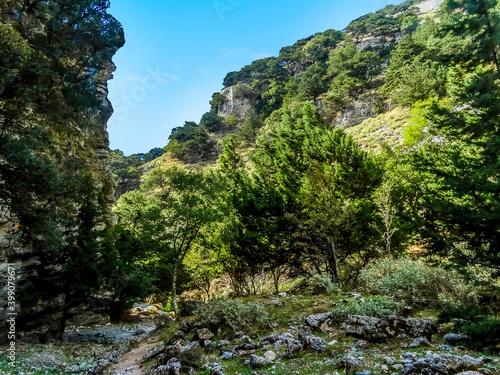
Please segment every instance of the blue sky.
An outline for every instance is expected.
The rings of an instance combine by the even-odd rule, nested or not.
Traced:
[[[166,146],[172,128],[181,125],[186,121],[199,121],[202,114],[209,110],[209,101],[213,93],[222,89],[222,80],[228,72],[237,70],[257,59],[277,55],[281,47],[293,44],[297,40],[327,29],[344,29],[351,20],[382,8],[388,4],[399,4],[403,0],[315,0],[308,2],[301,0],[183,0],[112,0],[109,12],[123,24],[127,43],[114,58],[117,70],[109,84],[109,97],[116,111],[107,125],[112,149],[121,149],[127,154],[146,152],[155,147]]]

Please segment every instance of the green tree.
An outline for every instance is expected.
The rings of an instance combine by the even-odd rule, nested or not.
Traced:
[[[257,181],[268,182],[263,186],[277,185],[283,200],[282,207],[283,215],[291,223],[296,222],[293,236],[297,242],[301,242],[303,255],[310,256],[313,263],[325,261],[332,279],[341,282],[347,280],[350,269],[354,271],[359,264],[369,260],[375,248],[367,244],[377,242],[378,233],[369,225],[374,223],[376,209],[371,200],[371,195],[380,180],[381,170],[365,152],[361,151],[354,141],[341,130],[332,130],[326,128],[315,107],[310,102],[296,107],[287,107],[272,115],[269,121],[268,130],[261,137],[253,159],[257,174]],[[347,259],[352,261],[349,265]]]
[[[500,69],[499,63],[500,43],[498,35],[500,35],[500,12],[498,0],[476,0],[472,1],[462,0],[447,0],[444,4],[441,14],[443,20],[440,30],[442,36],[448,33],[458,36],[472,38],[468,44],[469,47],[465,56],[456,55],[460,60],[472,66],[482,63],[493,63],[498,73]]]
[[[155,170],[144,184],[144,189],[151,189],[151,195],[148,199],[151,208],[149,212],[147,221],[148,231],[154,241],[155,251],[167,262],[171,264],[171,281],[172,305],[176,314],[179,314],[177,299],[179,275],[186,257],[193,248],[206,234],[207,227],[217,219],[217,212],[212,202],[216,189],[216,183],[210,180],[201,173],[196,171],[187,171],[175,167],[168,170]]]
[[[299,87],[299,98],[302,100],[316,100],[318,96],[327,91],[327,87],[326,72],[327,72],[326,65],[319,62],[315,62],[314,64],[310,66],[302,73],[301,72]]]

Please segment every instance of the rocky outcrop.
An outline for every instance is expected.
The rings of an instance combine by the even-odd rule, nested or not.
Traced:
[[[406,364],[402,372],[403,375],[414,375],[427,374],[450,375],[465,371],[475,370],[484,364],[484,362],[481,358],[477,359],[467,355],[462,357],[449,354],[433,354],[431,356]]]
[[[379,97],[375,95],[371,95],[366,97],[355,100],[342,110],[335,121],[335,127],[347,128],[358,125],[367,119],[377,115],[377,103],[379,103]],[[391,110],[391,106],[390,103],[383,103],[383,112]]]
[[[254,107],[259,102],[256,94],[247,84],[240,84],[223,89],[221,93],[224,98],[224,102],[218,107],[218,116],[224,117],[233,116],[239,120],[243,119],[250,108]]]
[[[89,87],[95,88],[97,99],[94,104],[89,104],[81,117],[65,118],[64,113],[68,108],[61,109],[61,124],[44,123],[41,121],[40,127],[49,127],[54,140],[46,154],[57,160],[53,163],[59,167],[71,164],[80,164],[83,171],[91,173],[97,188],[106,195],[103,204],[111,206],[114,200],[114,181],[109,162],[109,142],[106,123],[114,111],[108,99],[108,81],[116,67],[110,59],[101,63],[100,70],[93,68],[81,73],[82,77],[89,79]],[[5,328],[7,286],[5,280],[7,264],[12,264],[15,268],[17,292],[22,287],[29,290],[30,286],[39,284],[41,276],[59,272],[61,268],[53,264],[48,267],[44,264],[44,256],[50,249],[37,249],[26,239],[22,240],[22,230],[14,214],[12,215],[8,206],[0,205],[0,329],[1,333]],[[45,297],[28,307],[20,304],[19,298],[16,299],[17,331],[28,330],[42,326],[51,327],[61,316],[60,308],[64,301],[62,293],[57,296],[58,290],[51,290],[46,292],[50,297]],[[1,5],[7,12],[1,12],[2,16],[9,14],[15,10],[21,19],[29,18],[17,6],[16,2],[11,1]],[[5,335],[1,335],[0,341],[5,339]],[[0,23],[7,22],[0,17]],[[10,7],[17,7],[13,11]],[[66,104],[61,103],[61,108]],[[31,183],[37,184],[38,180]],[[39,35],[43,35],[42,29]]]
[[[427,12],[439,9],[440,5],[445,1],[443,0],[427,0],[420,3],[414,5],[418,10],[421,13],[427,13]]]
[[[411,318],[392,317],[386,318],[380,318],[351,315],[341,326],[344,334],[357,337],[372,342],[385,342],[387,339],[397,337],[403,333],[416,338],[424,337],[430,341],[432,334],[437,333],[437,325],[430,320]]]

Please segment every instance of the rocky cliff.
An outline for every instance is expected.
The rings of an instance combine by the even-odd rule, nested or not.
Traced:
[[[392,108],[390,103],[381,103],[376,96],[369,93],[354,100],[342,109],[333,120],[336,126],[346,128],[360,124],[365,120],[373,117],[379,114],[381,110],[388,111]],[[249,85],[240,82],[225,88],[221,91],[224,101],[218,109],[218,115],[222,117],[234,116],[237,120],[242,120],[249,109],[256,106],[260,102],[258,94],[251,89]],[[409,31],[395,29],[381,34],[368,32],[362,33],[358,33],[351,31],[346,31],[349,36],[353,38],[356,45],[360,50],[372,50],[379,51],[389,47],[400,42]],[[420,19],[422,21],[426,16],[439,9],[444,0],[425,0],[425,1],[417,3],[410,7]],[[290,59],[280,65],[286,66],[293,63],[301,68],[293,75],[300,80],[302,71],[307,68],[308,64],[300,64],[296,61]],[[318,100],[316,103],[321,113],[324,108],[322,100]],[[341,42],[337,48],[342,48],[345,42]],[[313,36],[304,40],[309,42]],[[289,59],[288,54],[283,57]],[[395,14],[390,17],[395,17],[399,14]],[[261,60],[263,64],[266,60]],[[258,66],[258,62],[253,62]],[[244,72],[246,68],[241,71]]]
[[[106,125],[113,112],[108,96],[108,82],[115,68],[110,58],[124,42],[121,25],[105,11],[106,5],[91,10],[78,2],[67,5],[55,1],[23,3],[11,0],[2,3],[0,23],[0,42],[10,38],[27,47],[19,52],[20,56],[4,69],[0,69],[0,97],[0,123],[6,124],[2,135],[4,144],[11,143],[27,135],[11,124],[23,124],[21,129],[28,129],[34,133],[46,134],[45,138],[35,139],[38,143],[32,149],[28,147],[20,153],[23,158],[35,157],[42,167],[51,165],[51,170],[60,173],[90,174],[101,196],[99,205],[111,206],[114,198],[114,180],[109,164],[109,143]],[[7,173],[0,169],[0,184],[2,188],[0,201],[0,271],[2,282],[0,286],[0,332],[6,329],[8,284],[6,279],[8,263],[15,268],[17,329],[53,326],[54,320],[60,318],[64,293],[55,289],[31,295],[29,291],[42,289],[43,280],[60,271],[60,266],[44,261],[53,249],[34,245],[42,242],[47,235],[30,227],[30,235],[26,236],[28,225],[27,215],[13,199],[18,199],[9,185]],[[26,205],[25,210],[41,211],[52,205],[54,214],[60,209],[55,202],[61,193],[49,191],[47,181],[42,179],[25,185],[27,202],[33,202],[32,206]],[[75,26],[82,17],[94,20],[83,35],[76,26],[64,31],[65,24],[75,20]],[[0,160],[11,169],[19,168],[2,147]],[[31,69],[45,65],[38,81],[31,74]],[[0,43],[0,54],[12,54],[9,48],[13,45]],[[71,203],[71,196],[66,196],[67,207],[78,207],[78,202]],[[31,171],[30,165],[22,165],[24,171]],[[24,102],[18,100],[22,96],[26,97]],[[31,114],[21,118],[20,113]],[[7,335],[2,335],[0,340],[5,340]],[[21,301],[21,289],[24,293]]]

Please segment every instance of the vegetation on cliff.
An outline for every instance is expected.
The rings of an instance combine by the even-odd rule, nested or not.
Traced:
[[[434,18],[419,14],[412,0],[354,20],[344,31],[329,30],[311,36],[281,50],[279,56],[259,60],[223,78],[224,91],[213,95],[210,110],[199,121],[174,128],[166,146],[128,157],[116,149],[109,160],[118,186],[113,222],[111,213],[112,181],[91,150],[106,149],[103,124],[107,119],[107,103],[101,91],[109,73],[111,56],[124,43],[120,24],[107,14],[108,1],[85,0],[73,1],[26,1],[18,13],[14,1],[0,5],[4,19],[0,27],[0,125],[0,203],[8,206],[26,243],[40,249],[42,265],[37,283],[25,285],[33,305],[49,295],[65,294],[63,325],[69,308],[90,297],[100,296],[99,305],[117,314],[132,302],[151,294],[179,314],[178,297],[184,290],[196,288],[203,299],[212,298],[214,280],[227,277],[233,293],[240,295],[297,290],[338,292],[360,286],[370,293],[388,295],[388,301],[374,296],[364,305],[358,304],[334,310],[338,320],[359,310],[379,316],[401,311],[402,302],[420,307],[432,304],[443,312],[441,316],[472,336],[487,329],[499,329],[494,305],[500,289],[500,164],[500,79],[499,65],[500,5],[497,0],[446,0]],[[246,113],[227,113],[228,91],[252,104]],[[341,128],[342,117],[362,107],[367,119],[346,130]],[[481,311],[459,324],[460,315],[452,308],[481,304]],[[107,166],[107,155],[99,159]]]

